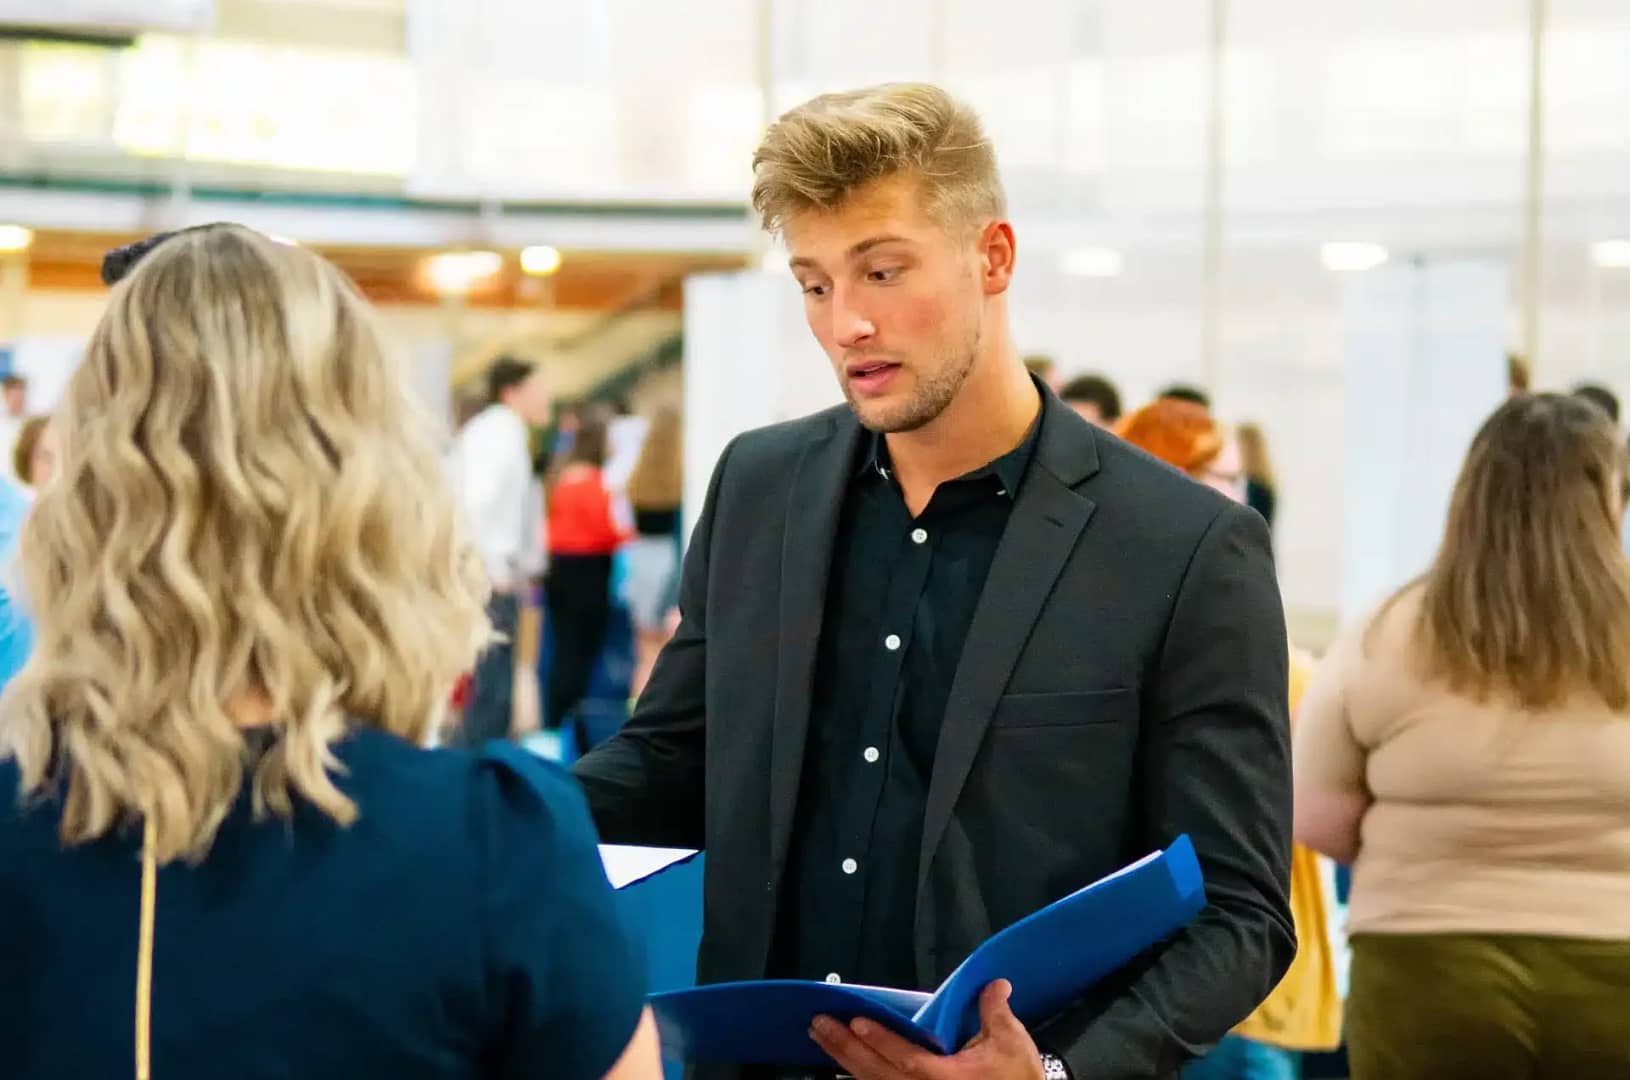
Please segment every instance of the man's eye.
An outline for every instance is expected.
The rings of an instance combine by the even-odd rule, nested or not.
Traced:
[[[886,282],[894,279],[900,271],[896,268],[879,268],[869,271],[867,276],[869,280],[876,282]]]
[[[820,297],[826,294],[826,286],[818,284],[805,285],[802,290],[805,295]]]

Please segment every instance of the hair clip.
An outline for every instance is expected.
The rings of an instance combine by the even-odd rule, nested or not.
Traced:
[[[128,276],[136,264],[152,250],[173,237],[189,232],[212,228],[213,223],[162,232],[111,250],[105,255],[101,265],[101,276],[104,283],[110,287]]]

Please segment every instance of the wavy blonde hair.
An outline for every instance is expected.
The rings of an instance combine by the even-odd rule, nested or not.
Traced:
[[[1479,701],[1499,696],[1536,710],[1557,704],[1578,692],[1594,695],[1617,712],[1630,707],[1630,564],[1621,547],[1620,523],[1624,496],[1625,452],[1613,425],[1597,406],[1568,395],[1538,394],[1516,396],[1494,412],[1474,438],[1452,496],[1442,545],[1427,575],[1393,595],[1372,623],[1369,639],[1392,606],[1405,596],[1419,596],[1419,613],[1412,631],[1423,670]]]
[[[159,859],[203,858],[252,764],[255,813],[289,816],[297,795],[344,825],[358,812],[330,775],[339,768],[331,747],[351,727],[374,727],[421,742],[439,717],[450,686],[491,636],[480,558],[463,536],[423,416],[404,388],[405,374],[387,357],[368,306],[334,267],[308,251],[276,244],[245,228],[223,225],[180,233],[156,246],[117,287],[67,391],[60,414],[61,471],[35,505],[21,533],[21,571],[37,628],[34,654],[0,701],[0,753],[19,761],[25,797],[64,793],[61,837],[67,845],[92,841],[139,817],[152,820]],[[263,694],[277,738],[253,759],[227,704]]]

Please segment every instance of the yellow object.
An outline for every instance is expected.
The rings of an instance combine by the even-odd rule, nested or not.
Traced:
[[[137,1080],[151,1080],[151,1003],[156,897],[156,831],[152,816],[148,815],[145,823],[143,844],[135,1028],[135,1073]]]
[[[1327,902],[1316,853],[1297,843],[1292,850],[1290,897],[1298,948],[1291,965],[1270,996],[1233,1032],[1251,1040],[1288,1049],[1313,1051],[1334,1049],[1340,1045],[1342,1005],[1336,981],[1333,951],[1329,938]],[[1312,661],[1292,648],[1290,658],[1290,705],[1292,716],[1312,673]]]

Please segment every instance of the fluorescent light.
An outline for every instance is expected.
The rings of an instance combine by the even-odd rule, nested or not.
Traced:
[[[1385,247],[1377,243],[1352,241],[1325,242],[1320,248],[1320,260],[1328,270],[1339,272],[1360,272],[1374,269],[1387,261],[1389,253]]]
[[[1630,269],[1630,239],[1611,239],[1592,243],[1591,248],[1592,260],[1598,267],[1612,269]]]
[[[557,272],[563,263],[561,252],[556,247],[545,245],[533,245],[523,249],[520,256],[521,269],[528,275],[546,276]]]
[[[448,294],[466,293],[481,280],[493,276],[502,266],[503,260],[499,252],[478,250],[474,251],[442,253],[431,257],[426,263],[426,273],[430,283],[437,292]]]
[[[1064,273],[1075,276],[1105,278],[1119,276],[1124,268],[1124,259],[1120,252],[1107,247],[1085,247],[1067,251],[1061,256],[1059,267]]]
[[[31,246],[34,236],[33,231],[26,227],[13,224],[2,224],[0,228],[0,253],[19,253],[25,251]]]

